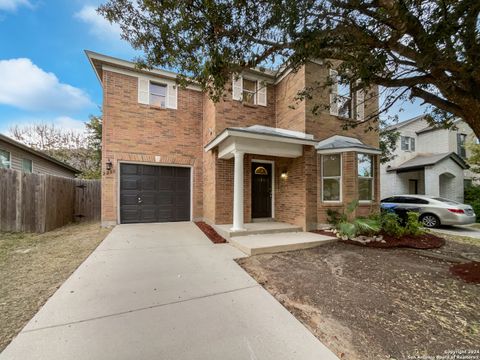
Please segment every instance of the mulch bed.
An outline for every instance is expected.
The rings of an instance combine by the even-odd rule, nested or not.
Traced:
[[[212,242],[216,244],[221,243],[226,243],[226,240],[221,236],[209,225],[204,222],[198,221],[200,222],[195,222],[195,223],[202,231]]]
[[[384,233],[380,233],[383,237],[386,242],[385,243],[374,241],[367,243],[361,243],[356,241],[348,240],[342,240],[342,242],[355,245],[362,246],[372,247],[377,248],[389,248],[402,247],[420,249],[433,249],[442,247],[445,243],[445,239],[437,236],[430,233],[426,233],[420,236],[413,236],[407,235],[397,238],[387,235]],[[330,236],[336,236],[331,232],[320,230],[316,230],[311,232],[323,235]]]
[[[458,264],[450,266],[450,272],[455,275],[459,277],[465,281],[471,283],[480,283],[480,262],[469,262],[471,263]]]

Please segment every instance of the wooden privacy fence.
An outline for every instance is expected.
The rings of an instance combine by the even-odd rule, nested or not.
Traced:
[[[100,180],[87,180],[59,177],[51,175],[30,174],[10,169],[0,169],[0,231],[27,232],[34,232],[43,233],[65,225],[73,221],[100,221],[101,190]]]

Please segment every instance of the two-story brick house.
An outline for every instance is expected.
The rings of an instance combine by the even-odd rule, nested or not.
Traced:
[[[448,129],[432,127],[422,115],[390,126],[389,129],[398,132],[400,136],[397,142],[393,159],[387,163],[382,165],[380,173],[382,178],[381,194],[382,198],[394,195],[409,194],[423,194],[431,196],[438,196],[462,202],[464,194],[464,184],[470,184],[474,180],[474,175],[468,168],[466,161],[469,155],[469,149],[467,144],[478,141],[471,128],[464,122],[456,119],[454,128]]]
[[[378,132],[366,131],[366,124],[347,130],[342,129],[346,121],[357,121],[378,108],[376,92],[370,91],[371,96],[364,96],[363,91],[352,94],[351,87],[340,86],[336,83],[329,88],[317,87],[312,97],[300,102],[294,100],[298,91],[335,78],[336,71],[317,61],[308,63],[297,71],[282,71],[274,72],[253,70],[234,76],[221,102],[215,103],[197,86],[180,87],[176,85],[176,73],[160,70],[139,70],[130,62],[91,52],[86,53],[103,87],[103,141],[102,220],[105,225],[123,223],[203,220],[211,224],[232,224],[232,229],[241,230],[246,222],[273,219],[311,229],[326,222],[326,210],[330,208],[340,210],[354,199],[361,199],[356,213],[363,215],[377,209],[380,195]],[[328,105],[319,110],[318,104]]]

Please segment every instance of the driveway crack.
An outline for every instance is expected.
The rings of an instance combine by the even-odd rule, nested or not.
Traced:
[[[19,333],[20,336],[23,333],[29,333],[49,329],[61,327],[83,323],[113,317],[147,310],[152,309],[193,301],[226,294],[237,292],[254,288],[261,287],[258,283],[255,285],[249,286],[225,291],[209,294],[181,300],[173,301],[165,303],[147,306],[129,310],[85,319],[64,323],[47,326],[28,330],[24,330]]]

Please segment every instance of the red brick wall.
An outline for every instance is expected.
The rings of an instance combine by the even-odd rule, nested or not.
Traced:
[[[103,133],[103,144],[102,165],[109,159],[114,163],[113,172],[102,175],[102,221],[106,223],[116,223],[118,207],[117,200],[117,184],[119,165],[119,161],[131,161],[152,164],[156,163],[156,156],[160,157],[159,164],[180,164],[192,166],[193,176],[193,218],[201,218],[203,214],[203,169],[202,164],[203,152],[202,135],[203,97],[200,92],[186,89],[178,89],[178,110],[156,108],[138,103],[137,86],[138,82],[136,77],[109,71],[103,71],[104,98],[103,107],[104,114]]]
[[[305,101],[296,100],[299,91],[303,90],[305,87],[305,68],[301,67],[298,71],[289,73],[276,85],[276,127],[286,129],[305,132]]]

